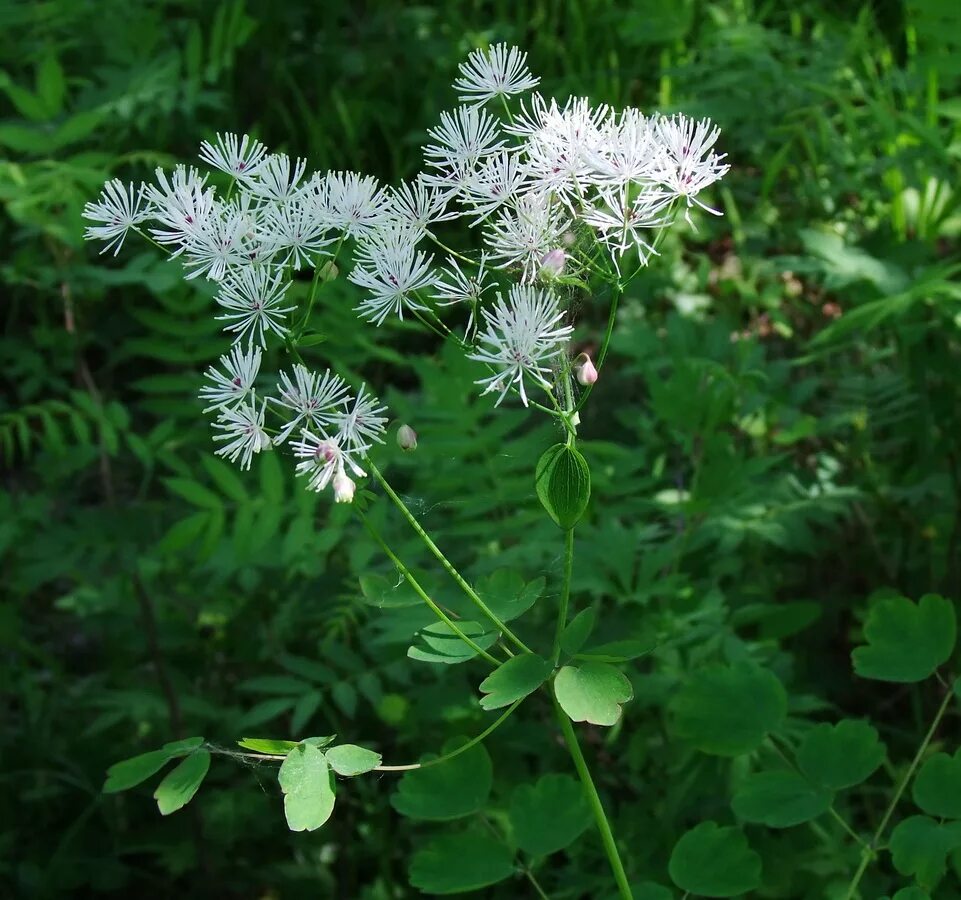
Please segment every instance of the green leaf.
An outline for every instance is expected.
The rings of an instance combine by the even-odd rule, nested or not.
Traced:
[[[293,831],[312,831],[318,829],[329,819],[335,805],[335,794],[332,774],[323,753],[315,745],[303,743],[290,752],[280,767],[278,778],[284,797],[285,813],[289,829]]]
[[[220,510],[224,506],[220,497],[199,483],[186,478],[166,478],[163,482],[169,490],[196,506],[207,509]]]
[[[916,604],[903,597],[886,598],[878,601],[870,609],[864,628],[865,646],[856,648],[852,654],[855,673],[865,678],[902,683],[918,682],[928,677],[952,655],[956,638],[956,618],[952,603],[937,595],[927,594]]]
[[[674,733],[692,743],[703,752],[721,756],[735,756],[751,752],[757,748],[768,734],[780,724],[786,714],[787,702],[785,690],[778,679],[769,671],[743,661],[732,666],[715,665],[696,671],[670,703]]]
[[[926,760],[915,779],[913,787],[913,797],[915,802],[925,813],[937,818],[946,818],[961,819],[961,749],[952,757],[945,753],[936,753]]]
[[[410,818],[431,821],[448,821],[472,814],[483,808],[490,794],[493,778],[490,758],[483,745],[478,744],[451,759],[407,773],[401,778],[390,801],[398,812]],[[443,755],[453,752],[468,741],[464,738],[454,738],[443,746]],[[430,754],[421,761],[428,762],[436,757]]]
[[[360,576],[359,581],[363,602],[371,606],[382,609],[402,608],[418,606],[423,603],[422,599],[418,596],[405,580],[398,582],[377,574],[365,574]]]
[[[927,892],[916,886],[911,886],[900,889],[891,900],[931,900],[930,896]]]
[[[732,808],[738,817],[752,823],[759,823],[774,828],[786,828],[812,820],[827,811],[833,800],[833,792],[816,787],[801,775],[789,770],[779,770],[755,773],[749,776],[738,789],[732,800]]]
[[[925,816],[912,816],[899,823],[892,833],[889,844],[895,869],[901,874],[915,877],[922,886],[929,889],[935,886],[946,870],[946,858],[948,854],[961,846],[961,821],[941,824]]]
[[[444,622],[435,622],[423,628],[417,635],[421,643],[408,647],[407,657],[418,661],[451,665],[462,663],[477,657],[477,652],[464,641]],[[457,621],[456,626],[478,646],[486,650],[497,640],[497,633],[486,630],[480,623],[465,621]]]
[[[374,751],[351,744],[343,744],[327,750],[325,755],[330,766],[337,774],[347,777],[356,776],[370,771],[381,764],[382,756]]]
[[[589,467],[582,454],[575,448],[562,444],[556,444],[547,450],[539,459],[535,473],[535,488],[540,501],[554,522],[564,530],[572,529],[586,509],[590,496],[591,484]]]
[[[107,770],[107,779],[102,789],[104,793],[112,793],[126,790],[139,784],[160,770],[172,757],[164,750],[154,750],[116,763]]]
[[[803,773],[814,782],[835,791],[854,786],[868,779],[881,764],[885,756],[885,748],[879,739],[877,730],[867,722],[858,720],[843,720],[834,725],[826,723],[819,724],[806,735],[797,752],[797,762]]]
[[[549,676],[553,668],[551,663],[539,656],[531,654],[516,655],[503,663],[480,684],[480,690],[487,695],[481,698],[480,704],[483,709],[490,710],[507,706],[535,691]]]
[[[633,699],[633,687],[625,675],[614,667],[604,663],[589,662],[576,666],[564,666],[555,677],[554,690],[558,702],[566,714],[575,722],[585,721],[597,725],[612,726],[620,719],[623,704]]]
[[[246,737],[236,743],[241,747],[259,753],[278,756],[286,756],[293,749],[298,746],[297,742],[283,740],[248,738]]]
[[[460,893],[479,889],[500,882],[514,873],[513,855],[510,850],[487,832],[474,829],[462,833],[441,835],[415,854],[411,862],[409,880],[412,886],[427,894],[442,895]]]
[[[592,606],[578,613],[571,621],[567,623],[562,633],[561,642],[561,648],[567,655],[572,656],[578,652],[592,633],[596,620],[596,611]]]
[[[669,873],[672,880],[678,887],[694,895],[712,898],[734,897],[758,888],[761,878],[761,858],[750,847],[742,831],[734,827],[719,827],[716,823],[709,821],[699,825],[682,836],[674,848],[669,861]]]
[[[156,789],[153,796],[162,815],[167,815],[184,807],[194,796],[204,779],[209,769],[211,756],[209,751],[200,749],[190,754],[165,776]]]
[[[107,772],[107,779],[102,790],[107,794],[126,790],[139,784],[160,770],[171,759],[188,754],[202,746],[204,737],[192,737],[186,739],[166,743],[161,749],[148,752],[119,762],[110,767]]]
[[[515,841],[519,848],[534,857],[545,856],[569,846],[590,826],[591,814],[580,783],[568,775],[558,774],[543,775],[534,785],[521,785],[513,792],[509,813]]]
[[[504,622],[512,621],[528,610],[542,594],[546,582],[543,576],[527,583],[517,571],[506,569],[500,569],[481,581],[476,588],[478,594],[497,616]]]

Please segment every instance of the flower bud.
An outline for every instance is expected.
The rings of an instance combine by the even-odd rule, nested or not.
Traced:
[[[334,476],[333,481],[334,498],[337,503],[352,502],[355,491],[355,483],[344,471],[340,471]]]
[[[590,357],[587,353],[582,353],[575,359],[573,367],[576,379],[579,384],[583,386],[593,385],[598,380],[598,373]]]
[[[541,260],[541,274],[549,278],[559,276],[565,267],[567,255],[563,249],[557,248],[548,252]]]
[[[408,425],[404,424],[397,430],[396,439],[399,448],[405,451],[414,451],[417,447],[417,433]]]

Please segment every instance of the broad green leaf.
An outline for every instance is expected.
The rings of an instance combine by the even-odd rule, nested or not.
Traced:
[[[878,601],[871,608],[864,626],[865,646],[854,649],[852,656],[855,673],[865,678],[902,683],[918,682],[928,677],[952,655],[956,638],[956,617],[952,603],[937,595],[927,594],[916,604],[903,597],[886,598]]]
[[[565,654],[572,656],[580,650],[592,632],[596,621],[596,611],[592,606],[578,613],[564,628],[561,639],[561,648]]]
[[[359,775],[370,771],[381,764],[382,756],[374,751],[351,744],[344,744],[329,749],[325,753],[328,763],[337,774],[347,777]]]
[[[279,756],[286,756],[293,749],[298,746],[297,742],[285,740],[245,738],[237,742],[238,746],[256,753]]]
[[[482,682],[479,687],[486,696],[481,698],[480,704],[483,709],[488,710],[504,707],[532,693],[548,678],[553,668],[551,663],[539,656],[531,654],[516,655],[503,663]]]
[[[945,873],[947,855],[961,846],[961,821],[941,824],[926,816],[912,816],[899,823],[892,832],[889,844],[895,869],[903,875],[915,876],[920,884],[927,889],[933,888]]]
[[[575,666],[563,666],[554,679],[554,692],[559,704],[567,715],[575,722],[585,721],[597,725],[612,726],[618,721],[622,713],[622,705],[633,698],[633,688],[627,677],[617,669],[605,663],[590,662]]]
[[[922,889],[916,886],[910,886],[899,890],[891,900],[931,900],[930,895]]]
[[[460,833],[441,835],[415,854],[410,864],[409,881],[413,887],[427,894],[442,895],[461,893],[479,889],[502,881],[514,873],[513,855],[508,848],[487,832],[474,829]]]
[[[102,790],[106,793],[112,793],[126,790],[139,784],[160,770],[166,762],[179,756],[184,756],[202,746],[204,738],[199,736],[167,743],[159,750],[151,751],[117,763],[110,767],[107,772],[107,779]]]
[[[561,774],[543,775],[534,785],[520,785],[513,793],[510,806],[510,819],[516,844],[520,849],[534,857],[545,856],[567,847],[577,839],[590,824],[591,814],[580,783],[570,776]]]
[[[478,744],[448,760],[406,773],[399,781],[390,802],[398,812],[411,818],[432,821],[448,821],[472,814],[483,808],[490,794],[493,778],[490,758],[483,745]],[[446,755],[466,743],[466,738],[449,740],[444,746],[442,754]],[[427,762],[436,757],[427,756],[421,762]]]
[[[819,788],[794,771],[779,770],[755,773],[747,777],[733,797],[732,808],[738,817],[752,823],[759,823],[774,828],[786,828],[812,820],[827,811],[833,801],[833,792]]]
[[[481,598],[502,621],[506,622],[514,620],[528,610],[542,594],[546,583],[543,577],[527,582],[515,570],[502,569],[494,572],[476,586],[476,591]]]
[[[673,731],[705,753],[723,756],[736,756],[754,751],[769,733],[779,726],[786,713],[787,702],[785,690],[778,679],[769,671],[743,661],[732,666],[715,665],[696,671],[670,703]]]
[[[192,799],[203,781],[209,769],[211,756],[209,751],[200,749],[195,751],[182,760],[178,765],[165,776],[156,789],[153,796],[162,815],[167,815],[180,809]]]
[[[476,657],[477,653],[444,622],[434,622],[421,630],[418,634],[418,643],[408,648],[408,657],[419,661],[452,665],[465,662]],[[477,622],[460,621],[455,623],[460,630],[478,646],[486,650],[497,640],[497,633],[488,631]]]
[[[633,660],[650,654],[657,647],[657,640],[653,637],[647,640],[633,639],[625,639],[591,646],[584,648],[575,654],[575,658],[579,660],[614,663],[621,663]]]
[[[582,454],[575,448],[562,444],[556,444],[547,450],[538,461],[535,473],[535,488],[540,501],[554,522],[564,530],[572,529],[586,509],[590,496],[591,484],[589,467]]]
[[[926,760],[915,779],[913,787],[913,797],[916,804],[928,815],[938,818],[946,818],[961,819],[961,749],[951,756],[945,753],[936,753]]]
[[[315,745],[303,743],[289,753],[280,768],[278,778],[284,797],[285,813],[289,829],[293,831],[312,831],[318,829],[329,819],[335,804],[333,777],[323,753]]]
[[[154,750],[119,762],[111,766],[107,771],[107,779],[103,787],[103,793],[112,793],[126,790],[139,784],[160,770],[172,757],[163,750]]]
[[[885,756],[885,747],[880,741],[876,729],[865,721],[855,720],[844,720],[834,725],[826,723],[819,724],[806,735],[797,752],[798,765],[806,776],[814,782],[835,791],[862,783],[880,766]]]
[[[712,898],[734,897],[756,889],[761,881],[761,858],[749,845],[742,831],[734,827],[719,827],[715,822],[707,821],[687,832],[676,844],[669,860],[669,874],[676,886],[694,895]]]
[[[399,582],[377,574],[365,574],[360,576],[359,580],[362,598],[366,604],[383,609],[414,607],[423,604],[423,600],[419,597],[405,580]]]

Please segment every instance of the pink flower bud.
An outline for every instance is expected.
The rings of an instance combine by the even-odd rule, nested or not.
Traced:
[[[557,248],[547,253],[541,260],[541,274],[550,277],[556,277],[560,275],[564,268],[566,263],[566,254],[563,249]]]
[[[408,425],[404,424],[397,430],[396,439],[399,448],[405,451],[414,451],[417,447],[417,433]]]
[[[573,368],[577,382],[583,386],[593,385],[598,380],[598,373],[590,357],[587,353],[582,353],[575,359]]]
[[[337,503],[352,502],[355,491],[355,484],[351,478],[344,472],[340,471],[334,477],[332,482],[333,486],[335,500]]]

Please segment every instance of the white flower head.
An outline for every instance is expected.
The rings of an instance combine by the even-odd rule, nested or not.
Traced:
[[[185,267],[188,271],[185,276],[188,280],[203,275],[213,281],[221,281],[229,271],[247,266],[258,253],[256,237],[252,231],[251,220],[240,205],[215,200],[206,220],[202,226],[184,240],[182,248]]]
[[[326,209],[332,226],[351,237],[358,238],[379,228],[388,216],[391,202],[388,194],[373,176],[362,176],[352,172],[329,172],[314,188],[318,203],[322,203]]]
[[[483,294],[494,286],[487,278],[486,264],[487,260],[486,254],[482,253],[477,266],[476,272],[466,273],[455,258],[450,258],[447,266],[438,277],[433,287],[433,296],[443,306],[458,304],[466,304],[470,310],[466,333],[471,333],[476,311],[483,299]]]
[[[527,170],[518,153],[502,150],[484,159],[476,170],[472,170],[469,176],[464,179],[461,189],[463,202],[470,206],[475,217],[471,225],[476,225],[506,204],[516,203],[518,197],[525,188],[527,181]]]
[[[146,185],[143,190],[144,196],[151,207],[152,216],[164,227],[150,229],[151,234],[158,243],[180,245],[171,255],[176,256],[183,252],[185,244],[201,235],[214,212],[215,201],[213,189],[205,187],[207,175],[201,176],[197,169],[178,164],[169,177],[160,167],[155,170],[157,185]]]
[[[583,221],[597,230],[599,240],[608,246],[613,253],[621,256],[632,247],[636,247],[642,263],[646,263],[651,255],[656,255],[656,249],[646,233],[670,223],[669,209],[675,198],[673,194],[654,184],[647,184],[638,191],[627,187],[599,189],[594,205],[583,214]]]
[[[236,344],[229,353],[220,357],[220,363],[226,371],[226,374],[211,366],[204,375],[211,383],[201,388],[198,398],[211,404],[202,411],[206,413],[213,410],[236,405],[245,400],[252,391],[261,363],[261,348],[252,346],[246,352]]]
[[[539,84],[539,79],[533,76],[527,66],[527,54],[514,47],[502,43],[485,49],[477,49],[471,52],[465,62],[460,64],[459,69],[461,77],[453,83],[454,89],[461,92],[458,99],[464,102],[479,105],[497,97],[509,97],[532,89]]]
[[[366,386],[362,385],[356,398],[344,410],[335,412],[333,416],[333,424],[336,429],[336,441],[349,450],[361,448],[368,449],[372,442],[383,443],[383,435],[386,429],[387,418],[380,414],[386,411],[386,406],[379,405],[378,399],[366,391]]]
[[[391,220],[411,230],[422,233],[433,223],[441,221],[448,221],[457,217],[459,213],[448,209],[448,198],[444,191],[427,183],[422,176],[411,183],[402,183],[399,188],[391,189],[388,215]]]
[[[363,477],[365,473],[354,459],[355,456],[363,457],[369,447],[365,446],[345,449],[337,439],[322,434],[318,435],[305,429],[300,440],[291,442],[295,456],[301,460],[296,467],[296,474],[308,476],[308,489],[321,491],[334,480],[335,500],[341,502],[352,500],[353,493],[344,482],[342,478],[349,478],[345,472],[348,468],[358,477]],[[350,497],[345,496],[349,489]]]
[[[280,372],[279,397],[267,398],[291,417],[281,432],[274,440],[275,445],[283,443],[294,429],[305,420],[307,426],[312,425],[322,431],[335,422],[335,415],[349,401],[347,384],[338,376],[327,369],[323,374],[312,372],[305,365],[295,364],[293,368],[293,380],[284,372]]]
[[[250,138],[247,134],[240,136],[232,133],[218,134],[215,145],[205,140],[201,145],[200,158],[210,166],[238,178],[254,176],[264,164],[266,153],[265,144]]]
[[[302,192],[283,204],[272,204],[265,209],[258,225],[258,237],[268,253],[280,256],[279,265],[291,265],[298,270],[304,265],[312,268],[316,263],[316,258],[324,248],[333,243],[335,238],[327,235],[331,225],[330,219],[310,195]]]
[[[562,208],[556,203],[552,204],[546,195],[530,194],[521,198],[515,207],[502,210],[497,217],[488,223],[484,236],[490,257],[500,261],[500,267],[521,266],[523,270],[522,278],[526,283],[535,279],[543,257],[560,244],[564,233],[570,224]]]
[[[151,216],[151,210],[141,210],[142,196],[142,189],[135,189],[132,184],[125,185],[120,179],[112,179],[105,184],[98,201],[85,204],[82,217],[98,224],[85,227],[84,238],[106,241],[101,253],[113,249],[116,257],[129,230],[142,223]]]
[[[374,232],[358,245],[356,256],[357,264],[348,277],[351,282],[371,292],[356,308],[361,316],[376,325],[381,325],[390,313],[395,313],[402,321],[405,310],[422,310],[426,308],[417,298],[415,292],[432,286],[436,277],[432,270],[432,257],[416,248],[418,234],[403,226],[396,224]]]
[[[477,384],[485,385],[484,393],[497,390],[501,392],[495,405],[499,405],[511,387],[516,385],[523,404],[529,405],[524,381],[527,376],[549,391],[550,387],[546,379],[551,370],[547,363],[562,352],[573,331],[571,326],[561,325],[564,314],[550,293],[530,286],[521,285],[511,287],[507,302],[499,295],[493,310],[482,309],[485,329],[479,336],[478,347],[468,358],[490,365],[496,371],[489,377],[478,380]]]
[[[448,171],[460,171],[474,168],[479,160],[498,151],[506,143],[501,139],[499,122],[482,109],[461,105],[452,113],[442,111],[440,124],[427,133],[434,143],[424,146],[424,154],[428,166]]]
[[[306,161],[302,159],[291,160],[285,153],[267,155],[253,173],[241,176],[245,189],[254,196],[264,200],[281,202],[290,199],[297,191],[306,169]]]
[[[283,338],[288,334],[286,315],[296,307],[283,307],[284,297],[289,287],[289,282],[284,282],[283,271],[264,266],[242,268],[231,272],[221,284],[216,300],[226,311],[217,318],[228,322],[224,330],[236,333],[235,342],[246,336],[250,342],[266,348],[266,333],[272,332]]]
[[[723,214],[696,199],[696,194],[724,176],[731,167],[722,161],[725,157],[712,151],[721,131],[709,119],[695,120],[682,114],[673,116],[657,118],[655,126],[662,151],[661,164],[655,178],[675,195],[686,199],[689,210],[693,203],[712,214],[717,215]]]
[[[235,463],[239,459],[241,469],[249,469],[253,455],[271,447],[271,441],[264,428],[266,400],[258,409],[255,398],[251,399],[235,407],[222,407],[218,420],[212,426],[223,433],[214,435],[214,441],[225,443],[216,451],[216,455],[223,456]]]

